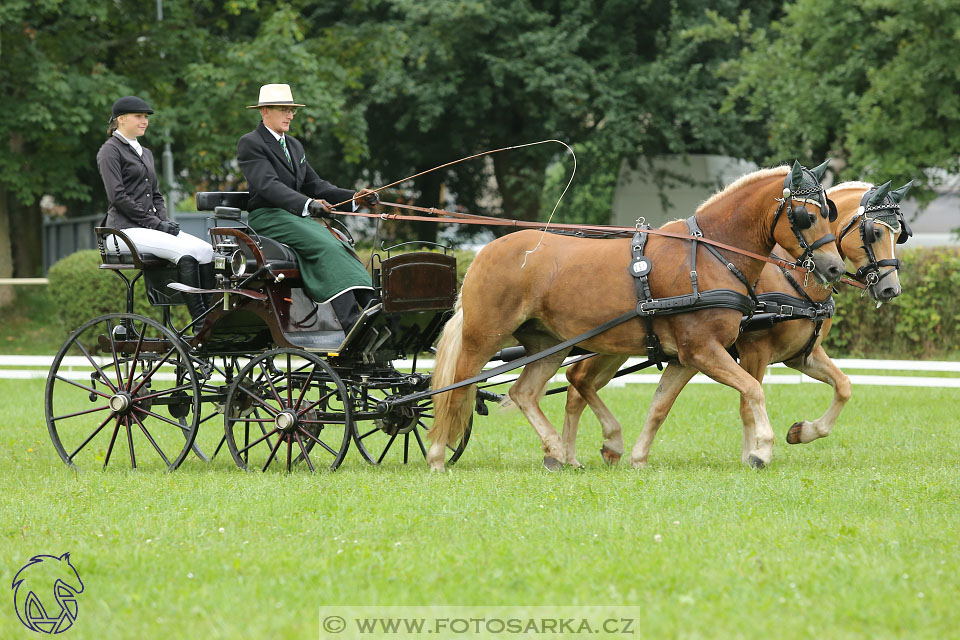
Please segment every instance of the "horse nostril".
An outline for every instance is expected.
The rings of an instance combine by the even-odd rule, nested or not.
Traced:
[[[890,300],[900,295],[900,291],[899,288],[893,286],[889,286],[883,288],[880,293],[881,299],[886,300]]]
[[[828,277],[830,281],[834,282],[840,279],[843,274],[843,268],[836,265],[831,265],[826,270]]]

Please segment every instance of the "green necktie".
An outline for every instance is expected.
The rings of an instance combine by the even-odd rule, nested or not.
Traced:
[[[288,151],[284,136],[281,136],[279,140],[282,148],[287,160],[291,167],[293,167],[292,159]]]

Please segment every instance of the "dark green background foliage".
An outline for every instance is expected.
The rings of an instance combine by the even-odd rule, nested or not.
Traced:
[[[76,252],[54,264],[49,271],[49,296],[61,325],[66,332],[72,331],[87,321],[104,314],[124,312],[126,308],[126,289],[121,279],[109,271],[99,269],[100,255],[95,249]],[[162,317],[162,307],[152,307],[147,299],[143,279],[139,278],[135,286],[135,312],[160,321]],[[183,305],[172,307],[174,325],[183,327],[190,319]],[[137,272],[131,271],[127,274],[131,277]]]
[[[900,276],[903,292],[901,296],[877,309],[869,297],[861,298],[859,290],[844,286],[836,297],[837,309],[833,327],[825,343],[826,352],[834,356],[867,357],[908,359],[927,358],[956,360],[960,355],[960,267],[960,249],[954,248],[905,250],[901,258],[902,265]]]

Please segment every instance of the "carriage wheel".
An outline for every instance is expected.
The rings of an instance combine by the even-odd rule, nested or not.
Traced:
[[[175,334],[152,319],[135,314],[109,314],[90,320],[71,335],[56,355],[48,375],[45,392],[45,418],[54,446],[63,461],[73,468],[101,465],[105,468],[126,449],[130,467],[176,469],[188,454],[196,436],[200,406],[200,385],[185,345]]]
[[[244,470],[292,469],[298,467],[314,471],[319,468],[334,470],[341,464],[349,447],[352,430],[352,412],[346,387],[338,375],[325,361],[310,353],[292,349],[278,349],[264,353],[250,361],[239,373],[227,392],[225,415],[225,435],[227,445],[236,463]]]
[[[395,413],[376,419],[371,422],[355,422],[353,437],[356,446],[366,461],[372,464],[380,464],[393,463],[406,464],[425,460],[429,444],[426,436],[433,423],[432,402],[428,400],[414,407],[398,407]],[[448,445],[445,463],[449,465],[455,464],[461,456],[469,440],[473,424],[472,415],[464,433],[456,443]],[[360,405],[375,406],[377,399],[386,398],[389,394],[374,390],[368,393],[369,399],[366,403],[358,399]]]

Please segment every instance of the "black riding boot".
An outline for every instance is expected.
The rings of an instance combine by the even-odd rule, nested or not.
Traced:
[[[212,262],[199,264],[199,274],[200,288],[207,289],[212,289],[216,288],[216,282],[214,266]],[[202,298],[205,308],[210,308],[213,304],[215,294],[202,294]]]
[[[180,258],[177,264],[178,270],[178,280],[183,284],[196,288],[200,288],[200,275],[198,262],[193,256],[185,256]],[[183,293],[191,319],[196,320],[207,309],[200,294],[193,294]],[[195,325],[194,330],[198,329],[200,325]]]

